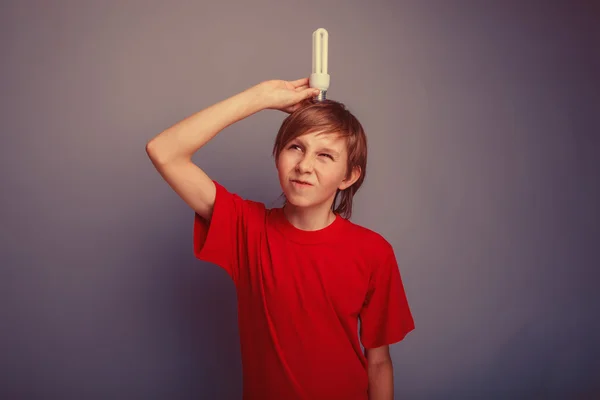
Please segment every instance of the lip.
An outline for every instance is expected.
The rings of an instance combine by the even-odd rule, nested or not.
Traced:
[[[292,183],[299,187],[306,187],[313,186],[312,184],[304,181],[296,180],[291,180]]]

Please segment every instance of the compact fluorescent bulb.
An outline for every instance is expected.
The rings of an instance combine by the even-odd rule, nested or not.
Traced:
[[[322,27],[313,32],[312,71],[309,80],[309,84],[311,88],[316,88],[320,90],[319,94],[316,98],[316,100],[321,101],[326,99],[326,93],[330,84],[330,76],[328,73],[328,31]]]

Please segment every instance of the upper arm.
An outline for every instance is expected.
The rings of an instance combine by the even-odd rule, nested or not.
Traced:
[[[152,151],[149,143],[146,147],[147,153],[158,172],[169,185],[196,213],[207,221],[211,218],[216,196],[216,188],[214,183],[209,176],[189,159],[184,159],[161,163],[152,155]]]
[[[385,252],[381,252],[381,257],[373,261],[373,268],[369,278],[368,288],[363,305],[359,313],[359,317],[361,321],[360,330],[360,338],[363,345],[368,348],[374,348],[395,343],[403,340],[407,333],[414,329],[414,322],[402,281],[398,265],[392,249],[390,245]]]
[[[365,348],[365,355],[367,359],[369,365],[374,365],[383,363],[387,362],[391,362],[391,358],[389,350],[389,345],[385,345],[383,346],[369,349]]]

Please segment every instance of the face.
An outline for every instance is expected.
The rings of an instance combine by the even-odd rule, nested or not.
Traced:
[[[360,175],[360,171],[356,171],[346,180],[347,166],[347,156],[346,139],[333,134],[307,133],[291,141],[281,150],[277,164],[279,179],[282,188],[288,202],[295,206],[304,208],[321,206],[330,207],[338,189],[343,190],[352,185]]]

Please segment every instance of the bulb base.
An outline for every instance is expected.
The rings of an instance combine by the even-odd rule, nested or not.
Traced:
[[[328,90],[330,86],[330,76],[329,74],[317,73],[312,73],[309,78],[309,87],[318,89],[323,90]]]
[[[320,90],[318,95],[312,98],[316,101],[320,102],[326,100],[326,96],[327,90]]]

